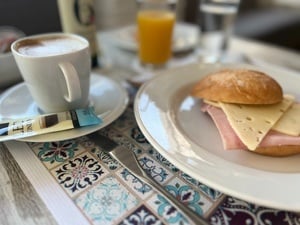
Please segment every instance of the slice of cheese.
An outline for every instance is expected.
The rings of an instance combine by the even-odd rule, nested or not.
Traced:
[[[294,103],[284,114],[277,122],[272,128],[272,130],[278,131],[278,132],[294,136],[299,136],[300,134],[300,104],[298,103]]]
[[[272,130],[285,134],[293,136],[300,136],[300,103],[294,103],[281,117],[275,124],[272,128]],[[220,108],[221,107],[219,102],[216,102],[204,99],[203,101],[207,104]]]
[[[277,104],[267,105],[252,105],[236,104],[232,104],[220,103],[222,109],[226,115],[229,122],[232,127],[242,142],[246,145],[249,150],[255,150],[260,143],[264,137],[289,107],[293,104],[294,98],[293,96],[285,95],[283,101]]]

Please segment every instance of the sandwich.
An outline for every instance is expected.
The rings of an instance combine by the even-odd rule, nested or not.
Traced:
[[[296,102],[295,97],[291,95],[284,94],[282,88],[278,82],[270,76],[262,72],[248,69],[225,69],[209,74],[192,86],[191,95],[202,100],[201,107],[202,112],[209,114],[216,126],[221,137],[224,149],[241,149],[248,150],[255,153],[271,156],[287,156],[300,153],[300,104]]]

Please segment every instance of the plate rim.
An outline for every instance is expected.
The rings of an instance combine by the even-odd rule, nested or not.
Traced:
[[[149,131],[143,121],[141,116],[142,112],[140,112],[139,107],[141,103],[140,101],[141,97],[147,89],[156,82],[162,82],[159,80],[170,76],[171,69],[160,74],[144,84],[139,90],[136,95],[134,103],[134,112],[137,123],[142,132],[147,139],[160,154],[172,163],[181,170],[207,185],[223,193],[257,204],[278,209],[282,209],[292,211],[300,211],[300,202],[278,202],[271,200],[267,198],[263,199],[259,199],[254,196],[250,195],[246,193],[240,193],[233,190],[229,187],[225,187],[220,184],[220,182],[213,181],[195,171],[191,171],[186,165],[180,163],[182,162],[176,158],[176,156],[171,157],[167,150],[161,145]],[[281,175],[283,173],[261,170],[254,168],[246,168],[252,172],[259,171],[261,174],[261,176],[267,176],[271,175],[276,177]],[[288,173],[284,175],[289,179],[300,178],[300,173]],[[231,65],[232,66],[238,65],[240,66],[245,65],[254,68],[269,70],[268,68],[264,68],[256,66],[245,64],[233,63],[235,64],[226,64],[226,66]],[[246,166],[238,165],[232,162],[229,162],[225,159],[220,159],[227,163],[234,164],[234,168],[244,167]],[[215,65],[210,64],[206,66],[213,66],[214,68],[218,68],[224,66],[219,64]],[[195,63],[184,67],[196,66],[201,64]],[[298,187],[300,184],[298,182]]]
[[[111,110],[112,111],[101,113],[105,115],[102,119],[102,123],[98,125],[95,125],[87,127],[79,128],[79,129],[83,129],[80,131],[76,134],[72,135],[65,135],[70,132],[70,133],[74,131],[73,129],[71,130],[61,131],[54,133],[45,134],[18,139],[15,141],[28,142],[43,142],[62,141],[70,139],[78,138],[96,131],[101,129],[107,126],[117,119],[125,110],[129,103],[129,97],[128,93],[122,85],[116,81],[106,76],[96,72],[91,72],[91,76],[90,79],[98,79],[96,83],[90,83],[90,89],[93,85],[97,85],[100,80],[104,79],[112,85],[116,89],[120,92],[119,99],[118,98],[119,103],[116,107]],[[21,88],[27,88],[25,82],[21,82],[14,85],[3,92],[0,96],[0,106],[4,100],[10,95]],[[57,133],[64,134],[62,138],[56,138],[58,137]],[[52,135],[55,136],[52,138],[46,138]],[[81,131],[85,129],[83,132]]]

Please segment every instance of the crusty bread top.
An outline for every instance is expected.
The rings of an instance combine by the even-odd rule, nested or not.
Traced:
[[[224,69],[206,76],[197,83],[193,88],[191,94],[196,97],[205,99],[213,101],[218,101],[228,103],[253,104],[274,104],[280,102],[283,98],[283,94],[281,86],[272,78],[264,73],[257,71],[246,69]]]

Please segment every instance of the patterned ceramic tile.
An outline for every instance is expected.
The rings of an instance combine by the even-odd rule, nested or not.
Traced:
[[[100,160],[101,164],[105,164],[108,168],[110,170],[115,170],[119,168],[120,166],[120,164],[115,160],[107,153],[103,151],[96,147],[92,150],[91,151],[92,154],[96,154],[95,155],[98,160]]]
[[[99,133],[105,136],[109,136],[108,137],[113,140],[120,145],[121,145],[135,152],[135,154],[139,155],[140,154],[143,152],[143,149],[138,145],[130,138],[126,136],[122,133],[119,133],[117,130],[109,128],[107,129],[99,131],[101,132]]]
[[[258,206],[253,204],[247,203],[238,199],[231,197],[227,197],[223,204],[222,204],[210,219],[211,224],[215,225],[224,224],[236,225],[245,224],[256,225],[254,224],[261,225],[300,225],[300,215],[296,213],[288,212],[281,211]]]
[[[167,184],[166,189],[171,193],[178,199],[198,214],[202,215],[212,206],[212,202],[208,200],[202,192],[199,192],[190,187],[189,185],[178,178],[174,178],[172,181]]]
[[[56,168],[51,171],[52,175],[56,178],[58,182],[65,190],[71,197],[77,194],[90,187],[98,181],[103,176],[108,173],[106,169],[98,163],[96,159],[86,152],[70,160]]]
[[[148,185],[144,183],[131,174],[129,171],[123,168],[121,168],[116,175],[118,175],[124,182],[132,192],[139,196],[141,199],[145,199],[149,197],[153,192],[152,188]]]
[[[107,177],[95,186],[79,196],[75,201],[76,203],[83,211],[92,222],[96,225],[105,225],[114,224],[113,220],[118,220],[118,218],[122,217],[126,212],[130,210],[138,204],[138,200],[115,178],[111,176]]]
[[[162,164],[160,164],[145,154],[139,157],[139,162],[142,167],[147,173],[151,175],[151,177],[157,181],[158,182],[163,184],[164,183],[173,177],[172,173],[165,168],[160,165]]]
[[[95,144],[91,141],[90,140],[87,136],[84,136],[79,138],[80,140],[80,144],[88,151],[90,151],[95,148]]]
[[[159,162],[161,163],[174,173],[178,172],[180,170],[172,164],[165,158],[160,154],[159,154],[153,147],[149,149],[147,153],[150,155]]]
[[[130,137],[134,139],[137,142],[141,144],[145,144],[149,146],[150,148],[150,145],[146,138],[145,137],[142,133],[138,126],[133,126],[135,127],[131,127],[130,132]]]
[[[57,142],[50,142],[35,144],[32,148],[35,153],[37,156],[44,164],[48,169],[51,169],[60,164],[68,160],[85,151],[85,148],[79,144],[79,139],[74,139],[76,140],[69,140]]]
[[[131,139],[135,141],[137,145],[142,146],[140,147],[146,151],[149,151],[152,147],[145,137],[141,132],[137,125],[133,127],[130,127],[132,128],[126,130],[124,133],[127,136]]]
[[[134,225],[132,224],[141,225],[163,225],[163,222],[160,221],[146,206],[142,205],[131,214],[124,219],[119,225]]]
[[[92,143],[89,145],[94,146],[88,150],[100,161],[100,162],[103,166],[105,163],[105,165],[108,169],[113,171],[114,170],[118,169],[120,166],[120,164],[115,160],[107,153],[103,151],[100,147],[96,146],[95,145],[93,142],[89,142]]]
[[[182,181],[177,178],[175,178],[165,186],[166,189],[177,198],[177,199],[200,215],[203,215],[205,211],[206,211],[211,207],[212,203],[198,193],[189,186]],[[167,219],[168,224],[189,224],[188,220],[174,207],[162,196],[158,194],[154,196],[147,202],[152,209],[159,215]]]
[[[208,187],[208,186],[205,185],[196,180],[187,174],[182,172],[179,173],[179,174],[183,179],[187,181],[193,185],[198,189],[205,193],[211,200],[217,200],[224,195],[220,192]]]
[[[175,225],[186,225],[190,224],[186,218],[182,216],[182,214],[173,206],[162,196],[158,194],[157,195],[153,195],[147,202],[147,203],[152,210],[157,214],[160,219],[164,218],[166,224]]]
[[[160,183],[164,183],[171,179],[173,177],[172,174],[158,163],[149,157],[145,156],[147,155],[142,155],[139,159],[140,164],[146,172],[150,174],[154,179]],[[133,188],[140,198],[144,199],[148,197],[152,192],[152,188],[144,183],[142,182],[134,176],[127,170],[123,169],[119,171],[119,175],[129,187],[133,187]]]

